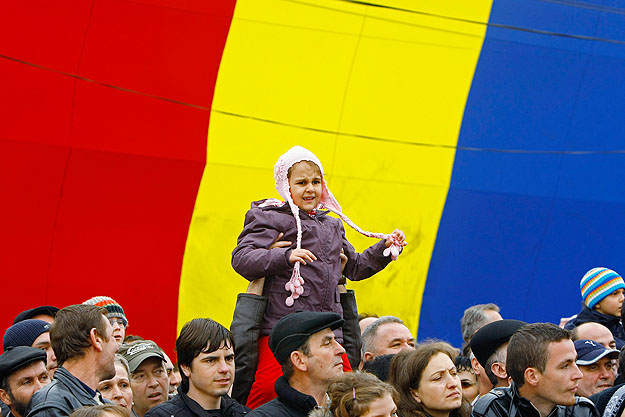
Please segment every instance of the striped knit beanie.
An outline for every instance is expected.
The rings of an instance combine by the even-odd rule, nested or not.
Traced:
[[[103,296],[96,296],[82,303],[88,305],[94,305],[100,307],[104,307],[108,311],[107,318],[120,317],[124,322],[124,326],[128,326],[128,321],[125,315],[123,308],[116,301],[109,297]]]
[[[396,260],[402,247],[401,243],[396,241],[395,237],[391,234],[374,233],[363,230],[350,220],[347,216],[342,213],[341,207],[327,186],[322,165],[319,159],[310,151],[300,146],[295,146],[279,157],[274,167],[275,186],[278,192],[288,203],[295,218],[297,229],[296,248],[301,249],[302,229],[299,214],[299,208],[294,202],[291,195],[288,177],[288,172],[291,167],[297,163],[303,161],[309,161],[317,165],[321,173],[322,193],[320,200],[319,209],[327,209],[339,216],[348,225],[360,233],[366,236],[381,239],[388,239],[393,241],[390,247],[384,250],[384,256],[391,256],[393,260]],[[294,302],[303,292],[303,287],[304,281],[300,274],[300,263],[296,261],[290,281],[285,284],[285,290],[292,293],[285,301],[287,306],[292,306]]]
[[[591,309],[604,298],[617,290],[622,288],[625,289],[625,283],[620,275],[614,271],[603,267],[598,267],[590,270],[584,275],[580,282],[580,288],[584,304]]]

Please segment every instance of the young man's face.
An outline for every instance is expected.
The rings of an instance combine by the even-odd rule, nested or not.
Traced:
[[[223,342],[218,350],[208,353],[202,352],[192,360],[190,367],[181,365],[181,371],[189,378],[189,395],[198,395],[207,397],[208,399],[215,400],[224,395],[227,394],[234,381],[235,367],[234,356],[234,352],[232,347],[227,348]]]
[[[309,378],[314,381],[324,384],[329,384],[331,380],[339,376],[343,373],[343,365],[342,356],[345,352],[344,348],[336,341],[334,333],[328,328],[311,335],[308,341],[310,351],[310,355],[303,355],[306,366],[306,371]]]
[[[133,392],[134,408],[138,415],[141,417],[151,408],[168,400],[167,391],[168,393],[168,381],[166,372],[163,361],[157,357],[151,357],[144,360],[131,375],[130,383]]]
[[[620,288],[604,298],[600,302],[596,304],[595,309],[599,312],[608,315],[620,317],[621,315],[621,308],[623,303],[625,291],[624,289]]]
[[[31,346],[35,348],[41,349],[45,351],[47,356],[47,368],[49,372],[51,379],[58,366],[56,357],[50,343],[50,337],[49,332],[46,331],[37,337]]]
[[[582,374],[575,362],[577,355],[573,342],[569,339],[564,339],[557,342],[553,342],[548,345],[547,353],[548,357],[544,373],[537,370],[538,382],[536,387],[537,395],[544,403],[554,406],[559,405],[572,406],[575,402],[575,397]]]
[[[50,382],[48,371],[43,361],[37,361],[16,371],[8,377],[8,382],[9,392],[0,389],[0,399],[11,408],[16,417],[25,417],[32,395]]]
[[[615,378],[613,370],[613,365],[612,360],[607,357],[603,357],[595,363],[590,365],[578,366],[583,375],[582,379],[579,382],[578,396],[588,397],[613,386]]]

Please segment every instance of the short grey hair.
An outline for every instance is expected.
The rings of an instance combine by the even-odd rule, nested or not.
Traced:
[[[389,316],[380,317],[364,329],[362,336],[362,352],[368,352],[375,353],[374,343],[379,327],[385,324],[394,323],[404,324],[400,318],[393,316]]]
[[[501,310],[495,303],[489,303],[487,304],[480,304],[472,306],[466,309],[461,320],[461,329],[463,338],[466,344],[470,341],[475,332],[485,325],[489,320],[485,313],[486,310],[491,310],[497,312]]]
[[[505,367],[507,356],[507,343],[500,345],[494,353],[490,355],[485,364],[483,368],[484,368],[486,375],[495,388],[498,383],[498,379],[496,375],[492,372],[492,365],[497,362],[502,363]]]

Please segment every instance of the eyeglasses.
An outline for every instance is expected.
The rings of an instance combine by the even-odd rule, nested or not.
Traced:
[[[122,328],[126,327],[125,326],[125,322],[123,319],[119,318],[108,318],[109,322],[113,327],[116,323],[117,324]]]

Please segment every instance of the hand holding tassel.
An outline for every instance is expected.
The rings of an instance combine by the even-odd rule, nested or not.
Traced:
[[[392,234],[386,236],[386,243],[385,241],[386,248],[383,252],[383,256],[391,256],[392,260],[396,260],[401,252],[402,248],[408,244],[405,241],[405,235],[401,230],[395,229]]]

